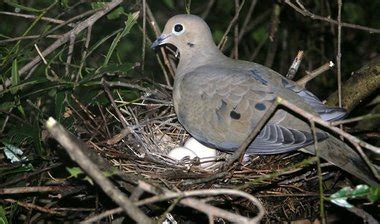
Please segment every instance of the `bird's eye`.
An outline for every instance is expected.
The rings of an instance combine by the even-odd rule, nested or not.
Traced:
[[[183,25],[181,24],[175,24],[173,27],[173,28],[172,32],[176,35],[178,35],[182,34],[185,30]]]

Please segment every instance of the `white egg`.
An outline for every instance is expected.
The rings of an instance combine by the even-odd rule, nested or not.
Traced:
[[[195,154],[194,152],[193,152],[189,149],[185,147],[178,147],[173,149],[169,152],[168,156],[173,159],[179,161],[186,157],[190,157],[188,158],[192,159],[197,156]]]
[[[202,168],[203,167],[208,167],[214,164],[214,162],[210,162],[202,163],[202,161],[209,161],[216,157],[217,156],[217,152],[216,149],[210,148],[202,144],[195,139],[194,138],[190,138],[184,145],[184,147],[185,147],[192,151],[196,156],[200,158]]]

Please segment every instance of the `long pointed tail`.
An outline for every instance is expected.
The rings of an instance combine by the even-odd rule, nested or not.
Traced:
[[[321,142],[318,142],[318,147],[320,150],[320,157],[329,162],[353,175],[360,179],[368,184],[375,186],[380,186],[380,182],[377,180],[369,169],[367,165],[357,152],[342,141],[338,139],[331,135],[329,138]],[[300,150],[314,155],[314,145],[310,145],[303,150]]]

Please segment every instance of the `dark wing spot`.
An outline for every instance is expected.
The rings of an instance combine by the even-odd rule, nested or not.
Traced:
[[[192,42],[187,42],[187,45],[190,47],[192,47],[196,44],[190,43]]]
[[[253,76],[256,80],[260,82],[264,85],[267,86],[268,82],[268,81],[261,77],[260,73],[256,69],[252,69],[251,72]]]
[[[282,85],[286,87],[288,84],[289,86],[289,84],[288,80],[287,80],[283,78],[282,79]]]
[[[262,111],[266,109],[266,108],[265,104],[261,103],[257,103],[255,106],[256,109]]]
[[[237,111],[232,110],[230,113],[230,117],[233,119],[237,120],[240,119],[241,115],[242,114],[235,112]]]

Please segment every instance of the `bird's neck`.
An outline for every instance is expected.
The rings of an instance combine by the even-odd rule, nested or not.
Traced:
[[[177,65],[176,76],[181,76],[193,70],[198,67],[208,64],[224,63],[223,62],[224,59],[225,61],[227,57],[218,49],[216,45],[210,46],[201,46],[200,45],[196,46],[190,47],[183,52],[186,52],[181,54],[181,50],[180,53],[180,58],[178,66]]]

